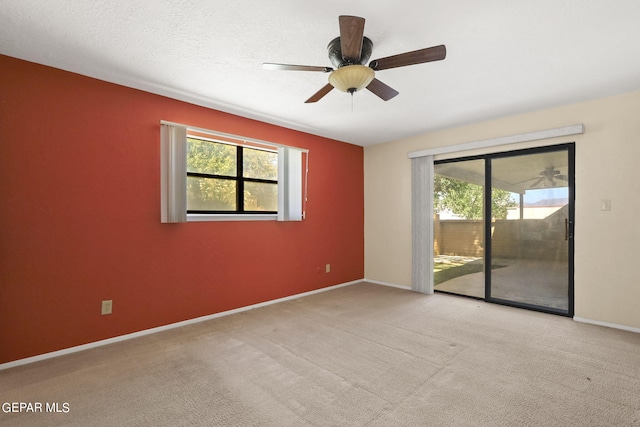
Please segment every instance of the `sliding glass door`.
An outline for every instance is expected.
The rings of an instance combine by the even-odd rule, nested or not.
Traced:
[[[434,290],[483,299],[493,302],[567,315],[573,315],[573,241],[574,191],[573,186],[574,162],[573,144],[494,154],[452,161],[437,162],[434,166]],[[483,202],[478,215],[478,196]]]

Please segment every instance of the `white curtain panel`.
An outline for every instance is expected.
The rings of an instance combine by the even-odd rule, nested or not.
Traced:
[[[164,223],[178,223],[187,221],[187,202],[186,198],[187,166],[187,130],[185,127],[162,124],[161,127],[161,221]]]
[[[433,274],[433,191],[433,156],[428,155],[420,157],[412,158],[412,291],[428,294],[434,293]]]
[[[303,219],[302,184],[302,152],[304,151],[290,147],[279,147],[278,154],[278,221],[300,221]]]

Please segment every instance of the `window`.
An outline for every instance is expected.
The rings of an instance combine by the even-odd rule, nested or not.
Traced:
[[[303,161],[309,162],[307,150],[256,140],[165,122],[161,122],[161,222],[211,221],[228,220],[264,220],[295,221],[304,219],[303,204],[306,200],[306,168],[302,169]]]
[[[187,137],[187,213],[212,214],[229,213],[244,214],[248,213],[259,214],[276,214],[278,210],[278,154],[276,150],[271,150],[231,144],[203,138]]]

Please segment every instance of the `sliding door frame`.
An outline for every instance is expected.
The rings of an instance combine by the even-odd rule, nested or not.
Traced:
[[[574,244],[575,222],[575,142],[507,151],[435,161],[433,165],[482,159],[485,161],[484,202],[484,211],[483,215],[484,227],[484,250],[483,254],[485,287],[485,293],[484,298],[472,297],[459,294],[453,294],[460,296],[483,300],[488,302],[520,308],[570,317],[574,316]],[[491,264],[492,260],[491,219],[492,177],[491,160],[494,159],[549,152],[566,151],[568,158],[568,228],[567,232],[568,248],[567,282],[568,286],[568,309],[564,310],[496,298],[491,296]],[[437,291],[438,292],[452,294],[451,292]]]

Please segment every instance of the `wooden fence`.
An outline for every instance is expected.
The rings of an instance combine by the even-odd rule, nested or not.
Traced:
[[[565,238],[565,219],[567,215],[566,205],[545,219],[494,220],[491,229],[492,239],[492,258],[544,259],[549,260],[566,260],[568,255],[568,242]],[[440,220],[437,214],[434,219],[434,254],[439,255],[450,255],[484,257],[484,222],[480,220]]]

